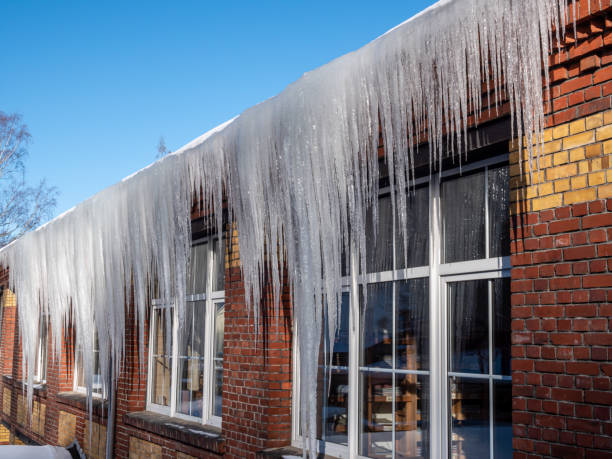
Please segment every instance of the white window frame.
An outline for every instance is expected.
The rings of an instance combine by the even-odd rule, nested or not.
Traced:
[[[186,295],[185,302],[205,301],[205,316],[204,331],[205,335],[203,405],[201,418],[178,412],[176,404],[178,376],[178,348],[179,336],[177,311],[170,302],[159,299],[153,299],[151,309],[152,313],[149,331],[149,343],[147,381],[146,410],[165,415],[216,427],[221,428],[222,417],[213,415],[214,385],[215,374],[214,369],[215,358],[214,356],[216,308],[219,303],[225,304],[225,290],[212,291],[212,280],[216,257],[225,255],[216,253],[212,242],[219,239],[215,237],[205,237],[192,242],[192,247],[208,241],[208,253],[210,261],[207,266],[207,292],[193,295]],[[152,391],[153,346],[154,332],[156,328],[156,316],[153,312],[157,309],[168,309],[172,309],[172,331],[171,350],[172,362],[169,406],[156,404],[151,401]]]
[[[429,266],[401,269],[356,276],[359,268],[355,249],[351,248],[351,275],[343,278],[343,290],[350,292],[349,333],[349,390],[347,411],[348,415],[348,446],[322,441],[317,444],[317,451],[342,459],[369,459],[359,454],[360,392],[359,382],[361,369],[359,360],[360,330],[360,315],[359,292],[361,288],[373,283],[399,281],[429,277],[429,353],[430,357],[429,370],[403,370],[399,373],[429,375],[429,394],[440,394],[439,398],[430,395],[429,453],[431,458],[447,457],[450,440],[449,422],[448,377],[459,374],[448,371],[448,329],[447,287],[450,282],[484,279],[510,278],[510,256],[489,258],[490,232],[488,190],[488,171],[490,167],[508,163],[509,154],[502,154],[445,171],[415,181],[416,186],[429,183]],[[485,242],[486,258],[471,261],[444,263],[442,259],[443,235],[440,192],[442,179],[485,168]],[[293,363],[292,440],[293,447],[303,448],[304,442],[300,434],[300,393],[299,350],[296,329],[293,339]],[[511,376],[491,376],[492,366],[489,361],[489,385],[496,379],[511,381]],[[490,423],[493,424],[493,401],[490,397]],[[490,458],[494,455],[493,435],[491,429]],[[489,313],[489,346],[492,339],[491,315]],[[398,370],[386,370],[396,375]],[[381,189],[379,193],[384,194],[387,189]],[[470,373],[467,377],[476,377]]]

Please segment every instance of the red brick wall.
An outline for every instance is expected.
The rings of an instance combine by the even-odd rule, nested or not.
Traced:
[[[512,282],[513,348],[513,412],[515,457],[612,457],[612,363],[612,236],[612,198],[532,213],[523,216],[514,232],[517,242],[521,241],[524,249],[513,256]]]
[[[291,354],[291,306],[288,288],[284,289],[278,316],[274,311],[270,284],[262,301],[258,327],[255,323],[254,315],[245,304],[244,286],[238,262],[238,242],[234,234],[230,256],[230,265],[226,279],[226,296],[224,364],[223,434],[226,440],[226,458],[254,458],[256,452],[266,448],[288,445],[291,440],[291,403],[292,377]]]

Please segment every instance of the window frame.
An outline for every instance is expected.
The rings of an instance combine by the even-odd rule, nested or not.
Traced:
[[[321,440],[317,441],[317,450],[341,459],[357,458],[369,459],[359,454],[360,438],[360,409],[361,399],[360,374],[362,370],[360,363],[360,325],[361,317],[360,292],[370,284],[424,278],[429,279],[429,369],[401,371],[408,374],[429,375],[429,394],[441,394],[429,397],[430,424],[429,429],[429,457],[448,457],[450,441],[449,377],[452,373],[448,367],[450,352],[448,348],[449,339],[447,322],[449,318],[447,286],[451,282],[481,279],[491,280],[510,277],[510,256],[490,257],[490,231],[488,187],[488,172],[491,167],[507,165],[509,161],[509,153],[504,153],[415,180],[414,186],[427,184],[429,191],[429,249],[428,266],[398,269],[357,275],[359,267],[355,249],[351,247],[350,264],[350,274],[342,278],[343,291],[350,291],[349,310],[349,360],[348,373],[349,389],[347,409],[347,446]],[[441,184],[444,179],[480,170],[485,169],[485,259],[445,263],[443,257],[444,238],[441,199]],[[298,345],[298,330],[295,329],[293,340],[293,353],[292,445],[303,449],[304,441],[300,432],[300,356]],[[488,377],[490,387],[494,378],[511,382],[511,376]],[[491,439],[490,458],[494,456],[492,428],[490,432]],[[401,239],[394,234],[393,244],[402,243]],[[489,346],[491,343],[491,317],[489,317]],[[490,396],[489,413],[493,411],[493,400]],[[381,188],[379,195],[385,194],[389,188]],[[394,375],[399,373],[394,369],[386,371]],[[493,371],[489,364],[489,374]],[[490,416],[490,425],[494,419]]]
[[[180,413],[177,409],[177,391],[179,364],[179,342],[178,315],[171,300],[153,299],[150,308],[151,313],[149,330],[147,383],[146,400],[146,410],[172,417],[215,427],[221,428],[222,417],[214,415],[214,381],[215,373],[214,369],[215,359],[214,355],[216,310],[218,304],[225,303],[225,286],[223,290],[212,291],[213,274],[217,256],[225,257],[225,252],[218,254],[214,247],[214,242],[219,240],[226,242],[224,236],[220,239],[216,236],[208,236],[192,241],[191,247],[206,243],[208,244],[208,256],[211,261],[207,264],[206,283],[206,293],[189,294],[184,297],[185,303],[204,302],[204,364],[202,416],[198,417]],[[172,334],[170,354],[172,359],[168,406],[153,403],[151,399],[152,393],[154,331],[157,327],[155,310],[171,309],[172,325]],[[224,259],[223,268],[225,279],[225,261]]]

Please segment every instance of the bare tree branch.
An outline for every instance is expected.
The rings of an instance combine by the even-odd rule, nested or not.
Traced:
[[[35,228],[50,217],[56,204],[57,188],[48,186],[43,179],[37,186],[29,186],[25,179],[25,172],[24,159],[27,155],[27,145],[31,137],[26,125],[22,123],[21,116],[16,114],[6,114],[0,111],[0,247],[4,246],[25,233]]]

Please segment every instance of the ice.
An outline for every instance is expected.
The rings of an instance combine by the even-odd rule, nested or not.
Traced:
[[[413,175],[414,147],[425,130],[433,172],[446,154],[461,162],[470,112],[480,115],[490,102],[495,110],[506,96],[510,101],[514,132],[534,158],[544,125],[544,91],[541,72],[548,83],[547,63],[554,33],[562,34],[571,9],[564,0],[444,0],[363,47],[305,75],[276,96],[249,109],[236,118],[89,199],[58,218],[0,251],[0,263],[10,269],[10,287],[18,294],[20,331],[30,404],[40,315],[48,314],[54,344],[51,355],[58,356],[63,331],[72,323],[77,346],[84,349],[84,374],[89,393],[92,385],[94,329],[99,337],[102,376],[108,387],[111,363],[119,375],[126,342],[125,304],[134,309],[142,357],[144,327],[152,293],[175,304],[179,322],[183,321],[186,274],[191,239],[190,216],[192,199],[202,200],[205,211],[215,212],[217,231],[222,232],[222,209],[225,196],[230,220],[236,222],[247,301],[258,319],[263,279],[271,279],[277,305],[283,281],[290,283],[300,350],[301,418],[306,450],[315,455],[317,373],[323,309],[327,307],[330,335],[334,335],[341,288],[342,254],[350,254],[354,282],[365,269],[365,227],[367,214],[377,215],[379,130],[383,136],[397,234],[405,241],[403,229],[411,217],[405,211],[406,193]],[[482,98],[482,81],[492,84],[492,100]],[[283,267],[287,266],[288,279],[283,279]]]

